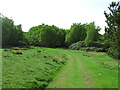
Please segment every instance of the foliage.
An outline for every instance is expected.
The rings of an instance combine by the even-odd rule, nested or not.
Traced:
[[[75,50],[79,50],[81,47],[85,47],[84,41],[80,41],[75,43],[74,43],[69,46],[69,49]]]
[[[57,27],[53,25],[51,26],[43,24],[41,25],[30,28],[29,32],[25,33],[25,36],[28,44],[33,45],[38,45],[48,47],[60,47],[64,46],[65,36],[66,34],[64,29],[60,29]]]
[[[83,47],[78,50],[85,51],[89,51],[102,52],[107,52],[107,49],[105,48],[91,47]]]
[[[91,23],[86,25],[87,36],[85,40],[85,42],[86,46],[90,46],[91,44],[92,43],[93,43],[99,40],[99,33],[97,32],[101,29],[98,27],[96,27],[94,22]]]
[[[31,28],[30,29],[29,31],[24,33],[24,36],[27,44],[30,45],[40,45],[40,30],[42,29],[43,25],[44,24],[37,26],[35,26]]]
[[[73,43],[80,41],[84,41],[86,36],[86,33],[85,24],[75,23],[72,25],[71,26],[69,33],[67,33],[66,39],[65,43],[66,42],[68,46],[72,44]]]
[[[64,47],[65,45],[65,39],[66,33],[64,29],[58,29],[57,33],[56,31],[57,35],[56,42],[56,46],[60,47]]]
[[[99,42],[95,42],[89,43],[89,47],[86,47],[85,42],[84,41],[81,41],[74,43],[69,46],[69,49],[76,50],[89,51],[103,52],[107,52],[109,47],[109,44],[102,44]]]
[[[21,25],[14,25],[14,21],[13,20],[3,16],[4,17],[0,17],[0,20],[2,20],[2,46],[5,47],[9,45],[15,46],[20,45],[21,42],[23,38],[23,34],[22,30]]]
[[[55,47],[56,43],[57,34],[56,34],[55,30],[52,30],[54,29],[50,26],[46,25],[42,27],[44,28],[41,29],[40,36],[40,42],[42,46],[51,47]]]
[[[117,59],[120,59],[120,2],[112,2],[108,8],[109,8],[110,12],[109,14],[105,12],[104,13],[107,20],[106,21],[106,22],[108,26],[108,27],[105,28],[105,33],[107,37],[108,41],[109,39],[110,45],[111,46],[108,52],[109,55]]]

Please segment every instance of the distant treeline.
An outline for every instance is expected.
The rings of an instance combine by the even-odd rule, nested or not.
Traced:
[[[95,26],[94,22],[88,24],[74,23],[72,26],[71,24],[71,28],[66,30],[67,29],[63,29],[56,27],[58,26],[51,25],[53,26],[43,24],[41,25],[35,26],[31,28],[30,29],[28,32],[23,32],[22,29],[21,25],[14,25],[14,21],[13,20],[6,17],[1,17],[2,19],[2,38],[3,36],[2,45],[3,47],[10,46],[17,46],[28,45],[32,45],[48,47],[68,47],[70,45],[79,41],[85,41],[87,45],[87,43],[100,41],[100,37],[103,36],[99,34],[98,31],[100,31],[100,28]]]
[[[80,49],[82,47],[90,47],[89,49],[92,47],[101,47],[108,51],[109,55],[110,55],[115,58],[120,59],[120,3],[112,2],[109,7],[109,10],[112,12],[108,14],[105,12],[104,13],[107,20],[106,21],[108,26],[106,27],[105,28],[105,33],[106,34],[102,35],[98,33],[101,29],[99,26],[95,26],[95,23],[93,22],[84,24],[78,23],[73,23],[73,25],[71,25],[70,29],[66,29],[58,28],[57,26],[53,25],[46,25],[44,24],[32,27],[30,29],[28,32],[23,32],[21,26],[22,25],[14,25],[14,21],[13,20],[3,16],[1,17],[0,18],[1,22],[2,20],[2,45],[3,47],[12,46],[17,46],[34,45],[48,47],[54,47],[52,48],[60,47],[69,48],[67,47],[74,49],[77,47],[77,49]],[[104,51],[103,49],[102,51]]]

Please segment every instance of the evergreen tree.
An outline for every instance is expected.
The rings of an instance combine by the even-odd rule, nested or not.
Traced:
[[[107,20],[106,21],[107,25],[108,25],[105,29],[105,33],[107,37],[108,41],[109,40],[111,47],[109,49],[108,54],[117,59],[120,59],[120,2],[112,2],[108,8],[109,8],[110,12],[109,14],[105,12],[104,13]]]

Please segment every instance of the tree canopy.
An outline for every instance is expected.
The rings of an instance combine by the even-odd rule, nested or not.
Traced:
[[[29,32],[25,34],[25,36],[28,42],[28,44],[33,45],[38,45],[48,47],[60,47],[64,46],[65,37],[65,33],[66,34],[64,29],[60,29],[57,27],[53,25],[51,26],[43,24],[41,25],[30,28]]]
[[[67,33],[66,40],[67,45],[71,45],[73,43],[80,41],[84,41],[86,37],[86,33],[85,24],[77,23],[75,23],[72,25],[71,26],[69,33]]]
[[[23,38],[23,36],[22,32],[23,34],[22,30],[21,25],[14,25],[14,21],[13,20],[3,16],[1,17],[0,18],[1,21],[0,22],[2,22],[2,45],[3,47],[9,45],[13,45],[14,46],[19,45]]]
[[[95,23],[93,22],[91,23],[86,25],[87,36],[85,40],[86,45],[89,46],[91,43],[96,42],[99,40],[99,35],[98,31],[100,31],[100,28],[95,26]]]
[[[108,8],[109,8],[110,12],[111,13],[106,13],[106,10],[104,13],[107,20],[106,21],[107,25],[108,25],[105,29],[105,33],[107,37],[107,38],[109,41],[111,46],[108,53],[110,53],[108,54],[115,58],[120,59],[120,2],[112,2]]]

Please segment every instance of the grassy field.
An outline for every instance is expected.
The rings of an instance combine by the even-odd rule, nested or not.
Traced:
[[[2,84],[3,88],[45,88],[43,87],[52,88],[118,88],[118,61],[111,58],[104,53],[92,52],[86,52],[75,50],[55,49],[49,48],[45,48],[35,47],[25,50],[19,50],[3,49],[2,52],[2,61],[3,67],[2,71],[3,79]],[[18,52],[22,52],[18,54],[15,53]]]
[[[34,88],[32,87],[39,88],[45,87],[47,86],[49,82],[51,82],[56,72],[57,71],[64,65],[67,59],[66,55],[65,54],[61,52],[57,52],[57,50],[45,48],[33,48],[35,49],[21,50],[12,50],[12,51],[8,49],[7,51],[5,50],[3,50],[3,83],[3,88]],[[14,52],[22,52],[22,54],[14,54]]]

